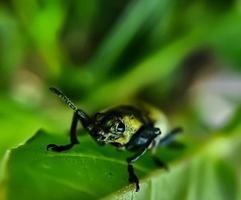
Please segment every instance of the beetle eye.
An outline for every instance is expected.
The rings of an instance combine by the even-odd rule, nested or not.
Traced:
[[[125,131],[125,127],[124,123],[120,122],[119,122],[116,129],[118,133],[123,133]]]

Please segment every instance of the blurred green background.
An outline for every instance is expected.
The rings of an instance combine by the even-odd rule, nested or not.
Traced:
[[[240,123],[241,83],[241,0],[216,0],[212,1],[200,0],[123,0],[116,1],[106,0],[89,0],[71,1],[55,0],[51,1],[43,0],[2,0],[0,4],[0,137],[0,161],[1,165],[7,150],[24,142],[40,128],[60,135],[67,131],[70,125],[72,112],[68,109],[48,91],[48,86],[56,86],[65,92],[79,106],[91,114],[109,106],[133,99],[143,100],[163,110],[169,116],[172,125],[182,125],[185,130],[185,140],[196,145],[206,141],[216,132],[221,130],[226,134],[233,131]],[[239,146],[227,146],[232,167],[235,171],[237,180],[241,181],[240,157],[238,153],[241,149],[241,132],[237,138]],[[4,176],[1,166],[0,177]]]

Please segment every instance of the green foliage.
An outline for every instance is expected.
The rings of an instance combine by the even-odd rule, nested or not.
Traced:
[[[231,157],[236,148],[225,148],[237,140],[237,133],[241,130],[239,125],[235,132],[231,134],[226,139],[221,135],[216,133],[209,143],[200,148],[187,149],[180,154],[180,151],[170,150],[165,150],[165,156],[172,157],[169,171],[157,168],[147,154],[134,165],[138,175],[141,179],[141,192],[135,193],[133,185],[128,185],[127,179],[128,179],[127,167],[125,159],[129,153],[116,150],[110,146],[102,147],[97,145],[90,137],[84,136],[80,137],[80,144],[68,152],[58,153],[46,151],[46,145],[53,142],[62,143],[66,143],[66,138],[62,136],[53,136],[40,131],[23,145],[10,151],[7,160],[6,169],[8,174],[5,180],[7,199],[64,199],[68,198],[75,199],[95,199],[99,198],[112,199],[176,199],[180,197],[183,199],[238,199],[240,184],[237,178],[237,170],[226,160]],[[164,152],[159,151],[160,159]]]
[[[42,0],[12,0],[0,2],[0,125],[1,129],[0,140],[0,164],[6,168],[0,168],[0,177],[6,177],[0,186],[0,199],[4,199],[6,194],[9,199],[89,199],[97,198],[116,199],[241,199],[239,177],[241,162],[239,153],[241,149],[240,132],[240,106],[232,107],[233,117],[223,122],[220,131],[216,132],[213,127],[201,120],[200,108],[195,99],[199,91],[195,87],[220,71],[228,71],[240,76],[241,54],[241,12],[239,0],[223,1],[189,0],[184,1],[170,0],[129,0],[117,1],[105,0],[101,1],[93,0],[70,1],[56,0],[52,1]],[[172,124],[184,126],[185,132],[181,138],[187,146],[186,151],[179,151],[160,149],[159,154],[162,159],[170,162],[171,168],[169,172],[157,168],[147,155],[135,164],[138,174],[141,178],[141,190],[138,194],[133,191],[133,186],[128,185],[125,158],[128,152],[118,152],[111,147],[98,147],[88,136],[80,137],[81,144],[70,151],[59,154],[45,151],[45,146],[49,143],[66,143],[67,139],[64,135],[71,122],[71,111],[68,112],[64,106],[47,92],[47,88],[52,85],[59,87],[84,110],[91,114],[100,109],[133,99],[147,100],[166,111]],[[238,93],[234,88],[239,86],[236,81],[232,89],[219,85],[226,93],[219,98],[229,104],[240,104],[240,96],[234,99],[231,94]],[[200,49],[208,55],[211,61],[202,65],[203,57],[194,57],[195,51],[200,56]],[[47,131],[41,131],[28,140],[40,127]],[[222,106],[216,116],[226,112]],[[4,154],[9,156],[3,161]],[[5,153],[10,149],[10,154]],[[201,100],[207,97],[201,96]]]

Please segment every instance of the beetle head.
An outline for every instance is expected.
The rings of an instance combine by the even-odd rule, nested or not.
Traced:
[[[125,125],[121,116],[111,113],[112,114],[98,113],[95,116],[95,122],[94,120],[95,126],[95,135],[97,142],[104,144],[111,143],[113,143],[124,134],[125,130]]]

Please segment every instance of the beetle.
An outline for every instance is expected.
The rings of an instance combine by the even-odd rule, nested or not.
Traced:
[[[54,87],[50,87],[50,91],[56,95],[74,111],[71,128],[70,129],[70,144],[62,145],[51,144],[47,145],[47,150],[51,150],[57,152],[65,151],[71,149],[74,145],[79,144],[77,137],[77,125],[79,121],[84,128],[97,143],[102,145],[109,144],[114,146],[117,148],[135,152],[134,155],[126,159],[130,183],[135,183],[136,191],[140,190],[139,181],[132,164],[141,157],[147,150],[151,150],[153,161],[158,165],[167,169],[167,165],[157,157],[155,153],[157,147],[171,144],[176,135],[182,131],[180,127],[173,129],[168,133],[161,137],[163,133],[167,132],[166,119],[159,112],[154,109],[146,108],[149,106],[145,106],[141,109],[131,105],[125,105],[117,106],[95,114],[93,117],[89,117],[84,111],[76,107],[72,101],[60,90]]]

